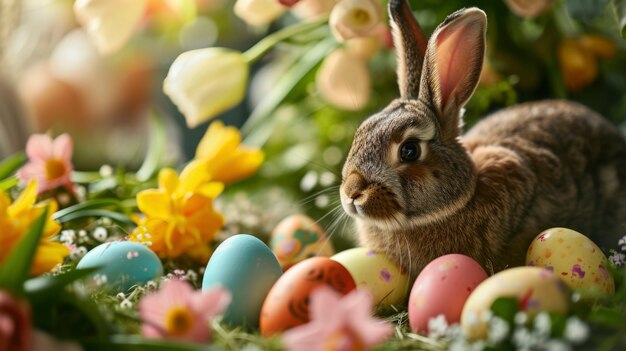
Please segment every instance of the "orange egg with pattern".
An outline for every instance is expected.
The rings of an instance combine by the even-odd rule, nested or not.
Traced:
[[[286,270],[295,264],[311,257],[318,256],[330,256],[334,254],[332,242],[328,239],[323,229],[312,219],[306,215],[298,214],[294,214],[283,219],[274,229],[271,235],[270,247],[276,256],[283,270]]]
[[[309,322],[309,302],[312,291],[321,286],[329,286],[344,295],[355,289],[356,285],[348,270],[339,263],[326,257],[314,257],[305,260],[293,266],[279,278],[269,292],[262,306],[259,324],[261,334],[265,336],[276,334],[299,325]]]
[[[573,230],[565,228],[551,228],[539,234],[532,242],[527,252],[526,265],[542,267],[552,271],[562,279],[567,285],[581,293],[585,298],[601,294],[613,294],[615,288],[613,279],[607,268],[607,260],[601,249],[586,236]]]

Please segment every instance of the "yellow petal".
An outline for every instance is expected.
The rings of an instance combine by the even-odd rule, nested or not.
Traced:
[[[200,186],[196,191],[196,192],[209,198],[214,199],[218,197],[222,192],[223,191],[225,186],[224,183],[218,182],[210,182]]]
[[[253,148],[242,147],[237,152],[233,154],[229,160],[219,169],[214,170],[213,177],[214,180],[226,183],[231,183],[247,177],[255,173],[263,162],[264,158],[264,153],[260,150]]]
[[[11,203],[11,199],[10,198],[4,191],[0,191],[0,218],[2,218],[6,216],[6,212]]]
[[[163,168],[159,173],[159,188],[164,189],[168,194],[173,194],[178,186],[179,180],[178,176],[174,170],[170,168]]]
[[[148,189],[138,193],[136,198],[138,207],[147,217],[165,218],[171,215],[172,210],[171,205],[171,198],[166,192],[160,189]]]
[[[31,180],[26,187],[22,192],[19,197],[15,200],[13,204],[8,207],[7,212],[10,217],[16,217],[20,213],[28,209],[32,208],[35,203],[38,190],[37,182],[35,180]]]
[[[241,141],[241,137],[236,127],[227,127],[220,121],[213,121],[196,148],[196,158],[201,159],[215,160],[237,148]]]
[[[69,249],[62,244],[57,242],[46,242],[41,244],[37,250],[33,264],[31,268],[31,275],[39,275],[48,272],[58,265],[62,263],[65,257],[70,253]]]
[[[179,186],[177,190],[177,195],[181,196],[189,192],[195,191],[202,185],[210,180],[211,176],[207,167],[207,163],[201,160],[194,160],[187,164],[181,173]]]
[[[93,40],[100,53],[105,55],[114,53],[123,47],[133,34],[145,14],[147,6],[148,0],[77,0],[74,4],[74,11],[77,19]]]
[[[228,49],[215,47],[188,51],[183,53],[177,57],[170,67],[168,74],[164,82],[164,91],[178,107],[185,117],[189,127],[194,127],[212,118],[242,101],[246,91],[249,69],[248,64],[240,52]]]

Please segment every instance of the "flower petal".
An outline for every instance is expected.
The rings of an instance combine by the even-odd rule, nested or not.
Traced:
[[[248,64],[240,52],[228,49],[215,47],[188,51],[178,56],[171,66],[164,83],[164,91],[178,107],[184,115],[189,127],[194,127],[214,117],[218,114],[234,106],[242,101],[246,91],[249,69]]]
[[[358,110],[364,107],[368,101],[371,91],[371,81],[370,74],[365,61],[348,53],[346,49],[341,48],[334,51],[325,59],[316,76],[316,85],[322,97],[328,102],[336,107],[348,110]]]
[[[200,186],[196,191],[200,194],[209,198],[214,199],[218,197],[221,194],[225,187],[223,183],[219,182],[210,182]]]
[[[52,144],[53,144],[52,140],[48,135],[44,134],[34,134],[29,137],[27,142],[26,149],[26,153],[28,157],[31,162],[44,162],[50,158],[51,158],[53,149]]]
[[[55,158],[64,161],[66,164],[66,168],[70,170],[72,169],[71,161],[73,150],[73,143],[71,138],[68,133],[64,133],[56,138],[53,142],[52,148],[52,152]]]
[[[101,54],[107,55],[119,51],[130,38],[139,24],[146,11],[148,0],[77,0],[74,4],[74,10],[76,17],[81,24],[87,31]]]
[[[182,196],[189,192],[193,192],[205,183],[209,181],[210,177],[210,174],[208,170],[208,165],[200,160],[193,160],[183,169],[180,175],[180,181],[179,186],[177,190],[177,195]]]
[[[136,196],[138,208],[146,215],[149,217],[165,218],[169,216],[172,212],[170,196],[164,191],[160,189],[148,189],[140,192]]]
[[[237,0],[234,6],[234,11],[236,15],[250,25],[265,25],[270,23],[276,19],[288,9],[284,6],[283,6],[276,0]]]
[[[215,286],[199,293],[194,296],[193,305],[195,310],[202,312],[204,318],[208,320],[219,314],[223,313],[230,303],[232,299],[231,293],[226,289],[220,286]]]
[[[200,141],[196,149],[196,158],[203,159],[215,160],[231,152],[237,148],[241,141],[241,137],[238,131],[235,127],[227,127],[220,121],[213,121]]]
[[[174,170],[170,168],[163,168],[159,173],[159,188],[163,189],[169,194],[173,194],[178,186],[179,182],[178,176]]]
[[[63,263],[64,258],[70,254],[70,252],[68,248],[62,244],[57,242],[44,242],[38,247],[33,264],[31,268],[31,275],[39,275],[50,271],[58,265]]]
[[[29,182],[27,186],[13,203],[13,204],[8,207],[7,212],[10,217],[16,217],[22,212],[30,208],[32,208],[35,203],[37,194],[38,188],[37,182],[33,180]]]
[[[261,150],[240,146],[239,150],[232,154],[230,159],[219,168],[212,171],[214,180],[226,183],[232,183],[245,178],[255,173],[264,161],[264,154]]]

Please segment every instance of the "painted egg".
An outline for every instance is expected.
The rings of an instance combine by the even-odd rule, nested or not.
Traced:
[[[399,266],[383,255],[373,250],[363,247],[359,247],[340,252],[330,258],[342,264],[350,273],[356,284],[360,288],[366,288],[373,296],[374,304],[380,306],[401,305],[405,304],[409,287],[409,277],[407,273],[401,270]]]
[[[613,294],[615,289],[613,278],[607,269],[607,260],[601,249],[583,234],[564,228],[551,228],[538,235],[532,242],[527,252],[526,261],[527,265],[543,267],[553,271],[559,276],[572,288],[580,291],[583,296],[594,296],[599,294]]]
[[[490,277],[477,286],[466,301],[461,317],[461,325],[466,335],[472,339],[486,338],[488,330],[488,325],[484,317],[495,300],[502,297],[518,298],[520,309],[531,316],[541,311],[563,313],[567,312],[569,305],[569,289],[557,275],[545,269],[537,267],[517,267],[502,271]]]
[[[268,246],[255,236],[244,234],[237,234],[223,241],[216,249],[206,266],[201,289],[207,290],[216,285],[221,285],[232,293],[232,300],[224,314],[223,321],[234,326],[256,327],[258,325],[259,315],[264,299],[272,286],[282,273],[281,267]]]
[[[324,231],[313,219],[301,214],[296,214],[285,218],[272,230],[270,246],[275,254],[284,270],[305,259],[316,256],[329,256],[333,255],[334,251],[332,243],[326,236]]]
[[[263,305],[260,320],[260,331],[262,335],[269,336],[308,322],[309,318],[309,297],[314,289],[323,285],[328,285],[344,295],[355,289],[355,283],[347,269],[337,262],[326,257],[313,257],[296,264],[283,274],[271,289]]]
[[[151,280],[161,276],[163,273],[163,267],[161,261],[155,253],[147,247],[139,243],[124,241],[115,241],[101,244],[88,252],[80,261],[76,267],[80,269],[100,267],[87,281],[87,284],[94,285],[99,285],[103,283],[114,291],[119,291],[124,292],[133,286],[139,284],[144,284]]]
[[[457,254],[449,254],[438,258],[429,263],[420,273],[413,286],[409,299],[408,313],[411,329],[415,332],[428,332],[428,320],[443,314],[449,324],[456,323],[460,321],[464,304],[473,290],[488,277],[481,265],[468,256]]]

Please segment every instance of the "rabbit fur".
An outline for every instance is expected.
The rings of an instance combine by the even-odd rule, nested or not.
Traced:
[[[405,0],[390,0],[389,10],[398,57],[398,80],[401,96],[381,111],[365,120],[357,130],[342,172],[340,195],[344,209],[354,220],[361,245],[374,249],[394,260],[415,277],[427,263],[442,255],[457,252],[472,257],[492,273],[512,266],[523,265],[529,243],[542,231],[552,227],[566,227],[590,236],[600,245],[615,245],[618,237],[626,232],[626,144],[618,129],[600,115],[577,103],[555,100],[521,104],[496,112],[482,120],[462,136],[462,107],[472,95],[479,79],[485,52],[486,14],[477,8],[462,9],[449,16],[427,41]]]

